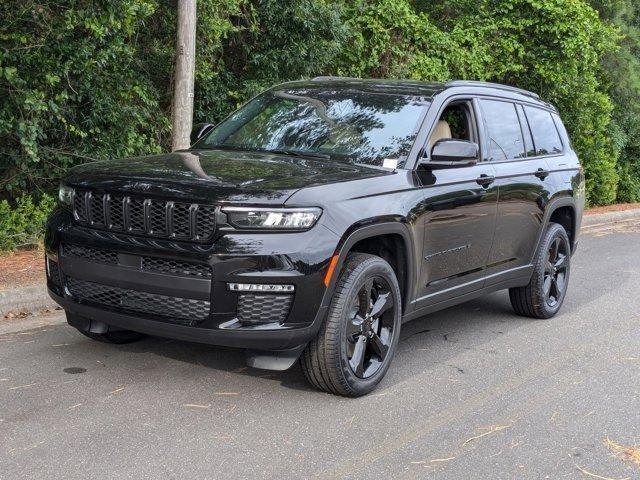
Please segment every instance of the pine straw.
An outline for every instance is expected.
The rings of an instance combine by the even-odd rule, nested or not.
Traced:
[[[635,445],[630,447],[621,445],[613,441],[607,437],[604,441],[605,446],[611,451],[619,458],[626,461],[630,461],[639,465],[640,465],[640,446]]]
[[[619,480],[619,479],[614,478],[612,477],[602,476],[589,471],[584,468],[577,465],[576,464],[576,468],[582,473],[587,476],[601,480]],[[621,479],[620,480],[630,480],[628,477],[627,478]]]

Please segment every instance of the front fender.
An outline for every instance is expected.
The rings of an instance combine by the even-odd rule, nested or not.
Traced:
[[[417,278],[417,270],[412,252],[414,252],[414,243],[413,238],[407,225],[400,222],[382,222],[363,226],[356,226],[348,229],[346,233],[342,236],[334,253],[332,260],[335,264],[330,276],[328,283],[322,302],[323,307],[329,306],[341,271],[348,254],[356,243],[362,240],[383,235],[396,234],[401,236],[404,242],[407,255],[407,282],[404,301],[407,306],[410,304],[408,297],[413,290],[414,285]]]

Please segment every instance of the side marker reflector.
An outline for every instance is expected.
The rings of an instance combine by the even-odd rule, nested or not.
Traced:
[[[338,261],[339,255],[335,255],[331,258],[327,272],[324,279],[324,283],[325,287],[328,287],[330,283],[332,277],[336,266]]]

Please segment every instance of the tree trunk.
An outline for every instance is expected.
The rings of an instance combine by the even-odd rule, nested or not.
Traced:
[[[172,150],[184,149],[190,147],[190,136],[192,127],[193,115],[195,58],[196,14],[196,0],[178,0],[177,7],[177,17],[178,21],[177,30],[176,59],[174,77],[174,91],[172,103]]]

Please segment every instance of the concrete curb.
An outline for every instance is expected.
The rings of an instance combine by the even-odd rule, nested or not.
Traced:
[[[45,284],[5,290],[0,290],[0,321],[8,312],[36,312],[47,309],[55,308],[56,305],[47,293]],[[583,216],[582,225],[583,229],[608,224],[612,224],[637,218],[640,219],[640,209],[631,209],[622,211],[609,212],[587,215]]]
[[[49,296],[45,285],[30,286],[5,290],[0,290],[0,320],[7,314],[12,311],[29,312],[35,312],[56,307],[55,303]]]
[[[589,227],[598,225],[611,224],[633,219],[638,218],[640,219],[640,208],[636,209],[632,209],[620,211],[608,212],[588,215],[584,215],[582,221],[582,227]]]

